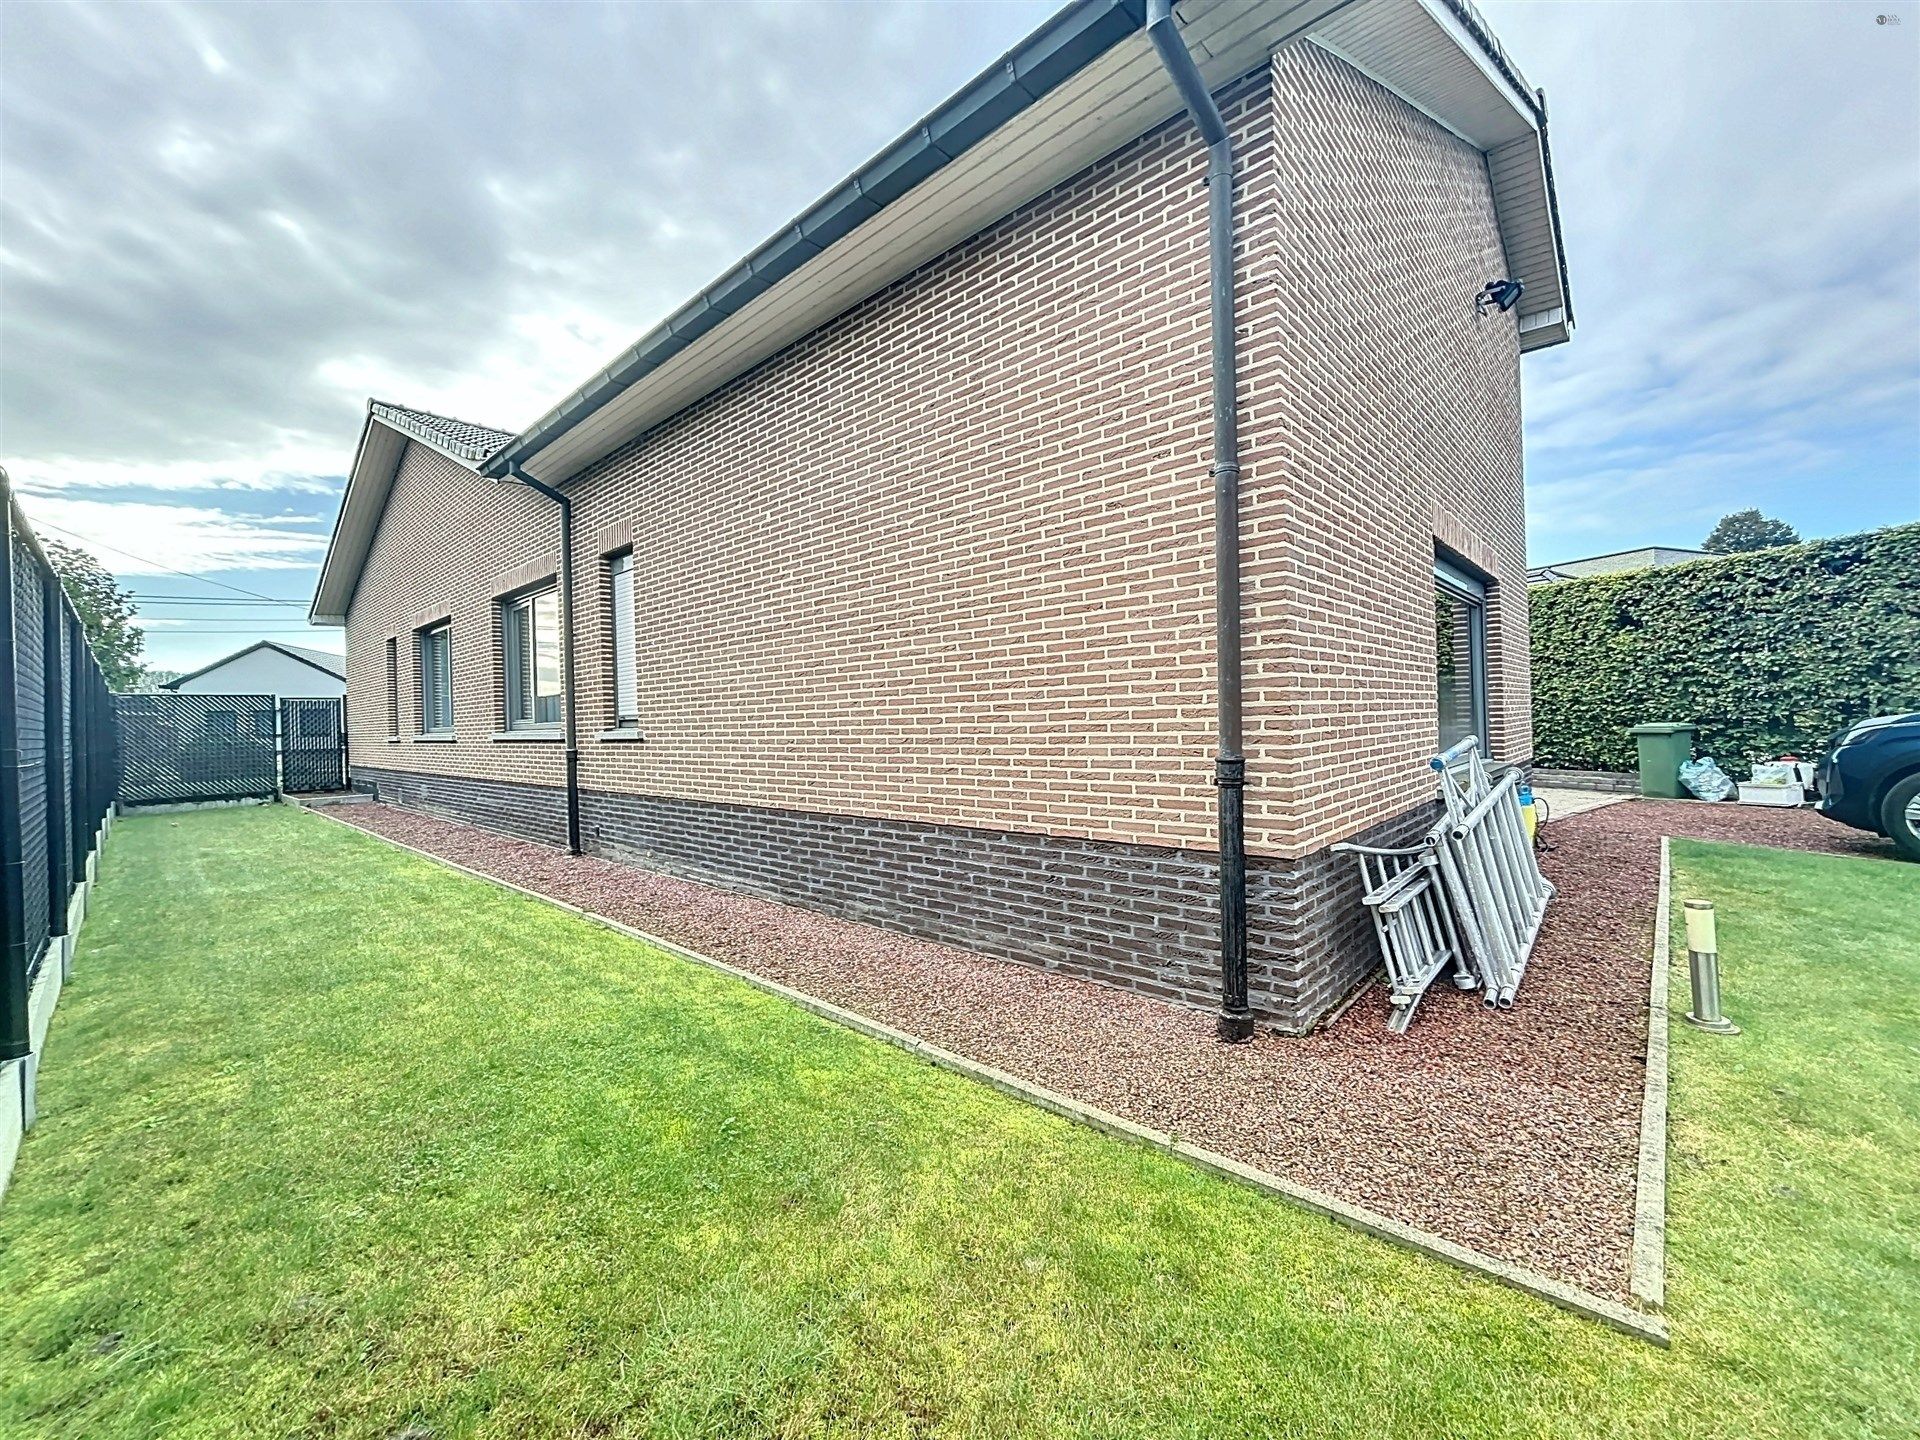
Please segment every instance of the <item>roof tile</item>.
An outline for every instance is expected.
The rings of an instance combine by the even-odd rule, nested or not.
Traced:
[[[486,458],[515,437],[513,432],[382,401],[370,401],[370,413],[404,432],[438,446],[467,461],[477,462]]]

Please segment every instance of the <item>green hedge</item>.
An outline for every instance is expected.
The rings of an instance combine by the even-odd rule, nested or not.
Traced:
[[[1747,759],[1793,752],[1811,758],[1846,724],[1871,715],[1920,710],[1920,523],[1846,537],[1661,568],[1554,583],[1531,590],[1535,762],[1554,768],[1631,770],[1637,759],[1628,728],[1645,721],[1690,721],[1700,727],[1696,751],[1715,756],[1730,773]]]

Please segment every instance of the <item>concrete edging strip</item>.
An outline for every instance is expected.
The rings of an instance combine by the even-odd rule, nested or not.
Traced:
[[[1671,961],[1671,841],[1663,836],[1660,843],[1660,867],[1651,961],[1645,1083],[1641,1123],[1630,1285],[1632,1299],[1648,1311],[1661,1311],[1665,1301],[1666,1183],[1666,1142],[1669,1079],[1669,981]]]
[[[1632,1307],[1478,1251],[1203,1148],[943,1048],[910,1033],[618,921],[317,810],[309,810],[319,818],[469,876],[528,897],[682,959],[707,967],[792,1003],[811,1014],[912,1053],[937,1066],[975,1080],[1076,1123],[1162,1151],[1217,1176],[1243,1184],[1367,1234],[1477,1274],[1664,1348],[1669,1343],[1666,1323]]]

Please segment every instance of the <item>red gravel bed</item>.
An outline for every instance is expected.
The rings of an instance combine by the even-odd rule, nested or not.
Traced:
[[[1656,837],[1664,835],[1849,856],[1898,859],[1892,841],[1827,820],[1809,808],[1779,809],[1720,802],[1638,800],[1631,804],[1608,807],[1608,828],[1617,833]],[[1566,823],[1584,818],[1586,811]]]
[[[1514,1010],[1498,1014],[1438,983],[1404,1037],[1387,1033],[1384,990],[1376,983],[1330,1028],[1301,1040],[1268,1035],[1245,1047],[1216,1044],[1210,1015],[1069,977],[597,858],[581,857],[385,804],[335,808],[334,817],[651,933],[906,1030],[954,1051],[1440,1235],[1616,1298],[1627,1296],[1644,1058],[1648,958],[1661,834],[1684,833],[1855,853],[1842,829],[1808,815],[1701,805],[1635,803],[1607,807],[1552,824],[1542,865],[1559,888]]]

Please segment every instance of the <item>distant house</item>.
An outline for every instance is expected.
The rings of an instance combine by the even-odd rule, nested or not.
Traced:
[[[317,649],[262,640],[160,687],[165,690],[182,693],[259,695],[270,694],[278,697],[329,698],[344,696],[346,689],[345,656]]]
[[[1533,586],[1596,575],[1676,565],[1715,557],[1708,551],[1679,547],[1650,546],[1528,568],[1528,583]]]

